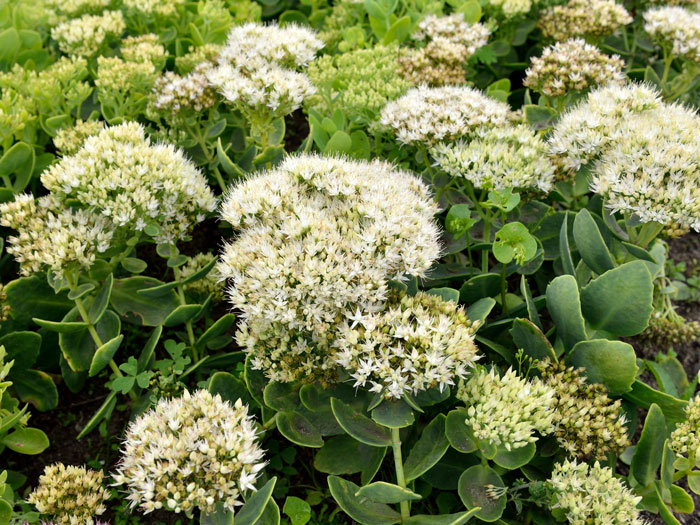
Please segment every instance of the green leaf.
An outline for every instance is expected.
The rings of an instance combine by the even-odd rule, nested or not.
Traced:
[[[36,332],[24,331],[17,331],[8,334],[0,338],[0,347],[4,347],[7,353],[4,362],[14,361],[11,373],[15,372],[22,369],[28,369],[35,363],[39,355],[42,342],[42,336]]]
[[[11,505],[5,499],[0,499],[0,525],[10,525],[10,520],[13,513],[13,509]]]
[[[668,431],[665,418],[663,412],[658,405],[652,404],[647,415],[641,436],[635,448],[630,466],[630,477],[633,477],[642,487],[646,487],[652,484],[656,478],[656,472],[662,461],[663,450],[665,441],[668,436]]]
[[[527,319],[516,318],[513,323],[510,333],[517,348],[524,350],[525,354],[536,360],[543,360],[548,358],[556,362],[556,355],[551,344],[539,328]]]
[[[140,276],[128,277],[130,278],[115,280],[111,297],[111,304],[118,313],[133,322],[147,326],[156,326],[162,324],[168,316],[179,304],[177,296],[173,290],[166,290],[154,297],[139,294],[138,291],[165,284],[150,277]]]
[[[104,419],[110,416],[116,404],[117,398],[116,400],[117,392],[113,390],[108,396],[100,407],[90,420],[77,436],[79,440],[90,432]]]
[[[692,472],[688,474],[687,480],[689,488],[696,494],[700,495],[700,472],[696,471],[697,472]]]
[[[457,409],[449,412],[446,417],[445,426],[445,435],[451,446],[460,452],[465,453],[470,453],[476,451],[478,447],[470,427],[466,424],[467,412],[463,409]]]
[[[273,477],[261,488],[257,490],[235,514],[235,525],[254,525],[257,520],[261,517],[271,497],[277,478]]]
[[[584,209],[575,216],[573,233],[578,251],[585,263],[597,274],[602,274],[609,270],[615,269],[615,264],[602,236],[597,224],[588,210]]]
[[[677,512],[687,514],[692,514],[695,509],[694,502],[692,498],[681,486],[671,485],[670,489],[672,500],[672,507]]]
[[[228,313],[221,317],[213,324],[201,335],[196,344],[199,346],[205,344],[209,341],[221,335],[225,334],[228,329],[232,326],[235,320],[235,314]]]
[[[29,427],[25,427],[16,430],[8,435],[2,440],[2,444],[6,445],[10,450],[27,455],[35,455],[39,454],[48,448],[49,444],[48,438],[42,430]]]
[[[262,515],[258,520],[255,525],[280,525],[280,511],[278,506],[272,497],[265,508]]]
[[[409,517],[405,522],[406,525],[464,525],[480,510],[480,506],[469,511],[454,514],[436,515],[418,515]]]
[[[97,346],[87,329],[79,332],[59,333],[59,345],[66,360],[72,369],[77,372],[82,371],[86,371],[90,369]],[[121,328],[121,324],[118,316],[111,311],[107,310],[100,320],[95,326],[95,330],[102,342],[111,340],[118,336]],[[65,319],[70,321],[80,315],[76,308],[68,313]]]
[[[265,388],[263,394],[263,398],[266,405],[278,411],[294,411],[298,406],[300,401],[297,387],[292,383],[270,382]]]
[[[405,501],[411,501],[420,500],[421,496],[410,490],[396,485],[384,482],[376,482],[371,484],[361,487],[355,495],[359,497],[365,497],[376,502],[388,504],[393,504]]]
[[[389,28],[382,39],[382,44],[387,45],[393,42],[401,43],[410,35],[412,25],[410,16],[405,16],[395,21]]]
[[[551,126],[556,117],[556,112],[552,109],[541,106],[529,104],[524,106],[524,111],[527,122],[534,128],[538,130],[545,129]]]
[[[406,480],[409,481],[416,479],[433,467],[440,460],[447,450],[449,446],[448,438],[445,436],[446,420],[445,414],[439,414],[425,427],[419,439],[411,450],[404,464],[404,468]]]
[[[184,304],[177,307],[167,316],[163,323],[164,327],[170,327],[180,325],[192,320],[200,311],[203,305],[195,304]]]
[[[570,248],[570,244],[568,234],[568,220],[564,220],[560,228],[559,245],[560,255],[565,275],[566,274],[574,276],[576,275]],[[568,219],[568,210],[566,213]]]
[[[20,49],[21,45],[21,40],[18,31],[13,27],[9,27],[0,33],[0,59],[3,60],[10,61]]]
[[[100,289],[90,307],[88,314],[88,319],[92,324],[96,324],[100,320],[106,309],[112,292],[113,284],[113,275],[110,273],[106,278],[104,284]]]
[[[635,380],[638,369],[636,362],[636,356],[632,346],[623,342],[604,339],[596,339],[577,343],[572,350],[567,362],[577,368],[581,367],[585,368],[588,381],[592,383],[603,383],[614,396],[630,391]]]
[[[535,239],[529,232],[526,226],[519,222],[513,222],[505,224],[496,234],[494,242],[492,246],[492,251],[496,259],[503,264],[507,264],[514,260],[517,264],[522,265],[533,258],[537,251],[537,243]]]
[[[123,268],[129,272],[135,274],[142,273],[147,267],[147,263],[141,259],[137,258],[128,257],[123,259],[120,263]]]
[[[557,334],[561,339],[566,349],[571,349],[577,343],[587,338],[576,279],[568,274],[554,278],[546,288],[546,299],[549,312],[557,328]]]
[[[211,513],[201,512],[200,525],[234,525],[234,513],[225,509],[222,503],[217,503],[215,510]]]
[[[335,500],[343,511],[353,519],[362,525],[389,525],[395,523],[399,523],[401,519],[400,515],[390,507],[385,504],[372,501],[365,497],[359,496],[355,496],[360,488],[355,484],[336,476],[328,476],[328,482],[330,491]]]
[[[286,500],[282,511],[290,518],[292,525],[305,525],[311,518],[311,506],[305,501],[297,497],[289,496]]]
[[[452,301],[456,303],[459,303],[460,292],[455,289],[447,287],[442,287],[438,288],[433,288],[425,292],[430,295],[434,295],[439,297],[446,301]]]
[[[331,398],[331,408],[336,419],[345,432],[357,440],[368,445],[378,447],[383,447],[390,446],[392,443],[390,430],[379,425],[367,417],[361,414],[345,403],[336,398]]]
[[[687,401],[680,400],[652,388],[638,380],[633,383],[631,391],[624,394],[623,397],[628,400],[643,408],[648,408],[653,404],[657,404],[662,410],[666,418],[670,422],[677,422],[685,420],[685,409],[687,405]]]
[[[481,326],[485,323],[486,319],[496,303],[495,299],[488,297],[479,300],[467,307],[466,314],[469,319],[473,321],[479,321]]]
[[[507,498],[505,493],[496,499],[492,498],[487,491],[487,486],[492,485],[496,487],[505,487],[500,477],[495,471],[488,467],[483,465],[475,465],[463,472],[459,479],[458,486],[458,492],[461,499],[465,506],[471,510],[481,507],[474,515],[483,521],[490,522],[498,520],[501,516],[505,508]]]
[[[233,404],[239,399],[247,404],[251,403],[252,399],[244,382],[239,378],[228,372],[220,371],[214,373],[209,379],[207,386],[207,390],[213,395],[220,395],[223,400],[228,401]]]
[[[215,256],[212,260],[199,270],[179,282],[180,285],[184,285],[200,280],[209,274],[209,273],[217,263],[217,259]]]
[[[475,276],[465,282],[460,289],[460,297],[461,301],[467,304],[471,304],[482,298],[489,297],[495,297],[500,293],[501,279],[500,275],[490,273]]]
[[[328,439],[314,457],[314,469],[324,473],[337,475],[361,473],[361,480],[363,484],[369,483],[379,468],[387,449],[363,444],[350,436],[344,434]]]
[[[640,333],[646,328],[653,309],[652,303],[653,295],[653,284],[651,276],[645,263],[641,261],[633,261],[606,272],[593,280],[581,290],[581,305],[583,314],[593,327],[620,336],[631,336]]]
[[[77,299],[81,298],[89,293],[97,287],[91,283],[86,283],[79,286],[74,290],[68,293],[68,297],[71,301],[75,301]]]
[[[223,169],[229,176],[236,177],[245,177],[245,172],[241,168],[232,161],[223,148],[220,136],[217,140],[217,159],[220,165]]]
[[[349,153],[352,148],[352,140],[349,134],[341,130],[336,130],[328,141],[324,150],[324,153],[328,154],[337,153]]]
[[[55,384],[51,376],[44,372],[39,370],[29,369],[12,370],[12,376],[13,386],[21,401],[30,403],[36,407],[39,411],[48,411],[54,409],[58,404],[58,392]]]
[[[305,417],[297,412],[288,412],[282,411],[277,413],[276,418],[277,428],[283,436],[293,443],[304,447],[319,448],[323,446],[323,441],[320,431]]]
[[[414,415],[410,406],[402,400],[396,400],[396,401],[385,399],[377,407],[372,410],[371,415],[372,419],[384,427],[395,428],[403,428],[412,425],[414,421]]]
[[[32,318],[34,322],[41,327],[51,331],[63,334],[70,334],[84,331],[88,328],[88,323],[80,321],[62,322],[55,322],[36,318]]]
[[[89,376],[92,377],[98,374],[101,370],[105,368],[113,358],[123,339],[123,335],[119,335],[103,344],[101,347],[97,349],[93,357],[89,372]]]
[[[162,332],[162,326],[156,326],[154,329],[141,352],[137,362],[137,372],[141,372],[145,371],[149,364],[153,355],[161,334]]]
[[[27,164],[33,164],[34,160],[34,150],[30,145],[23,142],[18,142],[5,152],[5,153],[0,160],[0,175],[10,175]],[[25,188],[18,189],[12,188],[16,191],[21,191]]]
[[[464,18],[467,23],[472,25],[476,23],[481,19],[482,11],[481,6],[478,0],[467,0],[466,2],[462,3],[456,11],[464,13]]]
[[[493,460],[498,466],[512,470],[517,469],[529,463],[535,455],[536,447],[534,443],[529,443],[525,446],[508,450],[503,447],[497,447],[497,450]]]

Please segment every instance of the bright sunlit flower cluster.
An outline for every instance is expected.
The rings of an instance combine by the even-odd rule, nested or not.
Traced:
[[[528,380],[519,376],[512,368],[501,375],[493,367],[490,371],[482,370],[474,374],[469,380],[460,382],[457,398],[465,403],[467,416],[466,422],[477,439],[487,441],[497,446],[502,446],[508,450],[520,448],[538,440],[537,434],[546,435],[554,431],[554,419],[555,391],[538,379]]]
[[[400,98],[386,105],[381,113],[380,124],[392,130],[398,141],[405,144],[422,143],[430,146],[438,142],[471,136],[477,128],[502,126],[514,120],[514,114],[506,103],[490,98],[480,91],[466,86],[449,86],[434,88],[420,86],[411,90]]]
[[[555,166],[547,156],[548,147],[541,137],[526,125],[521,124],[516,126],[510,125],[492,128],[478,129],[472,141],[439,143],[430,150],[431,155],[442,169],[454,177],[462,177],[478,188],[501,190],[506,188],[533,189],[546,193],[551,191],[555,178]]]
[[[588,44],[583,39],[577,38],[557,43],[544,49],[540,57],[533,57],[530,66],[526,72],[524,85],[548,96],[560,96],[572,91],[580,92],[596,86],[613,83],[618,84],[624,84],[625,76],[623,72],[624,62],[618,55],[609,56],[604,54],[595,46]]]
[[[646,11],[643,15],[645,23],[644,28],[646,32],[659,41],[662,46],[669,47],[673,55],[677,57],[683,57],[694,62],[700,62],[700,13],[678,6],[665,6]]]
[[[489,0],[488,3],[499,10],[503,14],[505,18],[512,18],[521,15],[527,14],[532,9],[532,0]]]
[[[455,380],[464,378],[478,357],[473,335],[479,323],[472,323],[461,308],[454,302],[419,291],[414,297],[404,294],[393,294],[380,312],[347,312],[335,344],[338,350],[334,358],[337,364],[349,371],[356,387],[370,385],[369,390],[383,395],[388,398],[401,398],[405,394],[415,394],[436,386],[441,390],[455,384]]]
[[[28,496],[28,502],[35,505],[40,513],[51,516],[55,524],[68,525],[93,525],[95,516],[102,515],[106,510],[104,503],[109,497],[109,492],[102,487],[103,477],[103,472],[76,466],[66,466],[60,462],[46,467],[39,479],[39,486]]]
[[[145,514],[161,508],[191,516],[195,509],[213,513],[217,503],[222,503],[225,509],[233,511],[235,506],[243,505],[242,493],[255,489],[255,482],[265,464],[262,460],[264,453],[259,445],[253,420],[248,414],[248,407],[239,400],[232,404],[205,390],[199,390],[191,395],[187,390],[180,398],[162,399],[151,409],[132,422],[128,427],[120,461],[114,478],[117,484],[125,484],[128,492],[127,498],[132,508],[138,506]]]
[[[191,110],[195,112],[201,112],[213,106],[216,102],[216,94],[207,77],[207,73],[212,66],[208,62],[201,62],[194,70],[183,76],[171,71],[166,72],[154,82],[154,96],[153,106],[157,109],[175,115],[185,110]]]
[[[122,42],[120,49],[122,57],[128,62],[146,63],[150,63],[154,65],[157,70],[162,68],[168,55],[164,46],[160,43],[158,35],[152,34],[147,34],[143,35],[126,37]]]
[[[51,38],[57,41],[60,49],[64,54],[90,57],[96,54],[108,43],[109,39],[118,38],[124,31],[126,27],[121,11],[105,11],[100,15],[86,15],[62,23],[51,30]]]
[[[670,445],[676,453],[695,460],[695,462],[700,462],[700,395],[689,401],[685,411],[685,415],[686,419],[678,425],[671,435]]]
[[[412,175],[397,170],[383,162],[360,162],[329,157],[301,156],[288,158],[277,168],[241,183],[229,193],[222,206],[222,217],[241,233],[223,249],[219,272],[230,281],[229,300],[243,314],[236,340],[252,355],[252,364],[274,381],[334,379],[336,366],[330,356],[338,325],[347,315],[364,315],[380,308],[388,295],[387,279],[403,279],[406,274],[423,276],[439,255],[438,229],[433,217],[437,209],[425,185]]]
[[[144,15],[167,17],[175,15],[180,7],[185,4],[185,0],[123,0],[124,6],[129,10]]]
[[[173,146],[164,144],[151,144],[140,124],[128,123],[108,128],[86,139],[82,147],[76,154],[65,157],[42,173],[41,180],[45,187],[61,198],[71,198],[109,218],[113,226],[139,232],[149,225],[155,226],[160,230],[154,237],[159,242],[173,242],[184,237],[195,223],[200,222],[216,207],[216,200],[200,171]]]
[[[610,525],[643,525],[644,521],[639,516],[637,505],[641,500],[641,496],[636,496],[624,483],[621,479],[615,477],[613,470],[608,467],[602,467],[597,461],[591,466],[573,461],[566,461],[556,465],[547,485],[552,495],[552,509],[563,513],[567,521],[573,525],[603,524]]]
[[[629,24],[634,20],[623,5],[617,3],[613,0],[571,0],[565,5],[556,5],[543,10],[540,14],[537,24],[544,35],[558,41],[563,41],[573,37],[584,36],[600,37],[613,34],[622,26]]]

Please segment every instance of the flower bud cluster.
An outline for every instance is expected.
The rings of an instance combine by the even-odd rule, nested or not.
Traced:
[[[560,362],[545,361],[540,364],[541,376],[544,383],[555,391],[554,421],[557,440],[560,446],[571,456],[577,458],[593,458],[603,460],[609,452],[620,454],[629,444],[629,438],[626,426],[627,421],[625,416],[620,414],[621,406],[620,400],[612,401],[608,396],[605,386],[598,384],[587,384],[582,369],[575,369]]]
[[[46,467],[39,479],[39,486],[28,496],[28,502],[35,505],[41,514],[50,515],[56,524],[75,525],[93,525],[95,516],[103,514],[106,509],[104,503],[109,497],[109,492],[102,487],[103,477],[103,472],[75,466],[66,466],[60,462]]]
[[[505,125],[514,120],[515,115],[507,104],[488,97],[481,91],[465,86],[447,86],[435,88],[420,86],[410,90],[403,96],[385,106],[381,112],[380,125],[393,131],[398,141],[404,144],[421,143],[431,146],[440,141],[447,141],[472,136],[477,129],[483,127],[497,127]]]
[[[623,60],[617,55],[609,56],[604,54],[595,46],[588,44],[580,38],[557,43],[544,49],[541,56],[532,58],[530,67],[526,71],[524,85],[548,96],[560,96],[572,91],[582,92],[598,85],[611,84],[624,84],[626,78],[623,72],[624,64]]]
[[[620,27],[631,23],[633,19],[623,5],[617,3],[613,0],[571,0],[565,5],[555,5],[541,11],[537,24],[544,36],[559,41],[567,40],[573,37],[602,37],[615,33]]]
[[[211,513],[219,502],[232,513],[235,507],[243,504],[242,494],[249,490],[255,490],[254,484],[265,464],[262,460],[264,452],[259,445],[253,419],[248,414],[248,407],[239,400],[232,404],[205,390],[200,390],[192,394],[186,391],[178,398],[160,400],[156,405],[133,421],[128,427],[120,460],[114,478],[117,484],[125,484],[128,492],[127,498],[132,508],[138,506],[145,514],[161,508],[191,516],[195,509]]]
[[[57,42],[60,50],[67,55],[75,55],[83,57],[91,57],[95,55],[112,39],[118,38],[124,31],[126,27],[121,11],[105,11],[100,15],[83,15],[82,17],[69,20],[58,25],[51,30],[51,38]]]
[[[686,321],[682,316],[675,314],[668,317],[664,316],[661,312],[654,312],[649,321],[649,325],[644,332],[644,337],[649,339],[662,346],[674,346],[680,344],[700,341],[700,323],[697,321]]]
[[[213,44],[209,43],[195,48],[183,55],[175,58],[175,63],[177,71],[182,75],[186,75],[191,72],[192,72],[203,63],[215,64],[217,59],[221,52],[222,46],[218,44]]]
[[[537,441],[537,434],[546,435],[554,432],[554,419],[555,391],[539,379],[528,380],[519,376],[513,369],[509,369],[502,375],[494,367],[490,371],[482,370],[475,373],[469,380],[460,382],[457,398],[464,402],[466,406],[467,417],[465,422],[471,429],[476,438],[510,450],[520,448]]]
[[[177,14],[178,10],[182,6],[184,5],[186,0],[123,0],[124,7],[131,11],[141,15],[164,17],[171,17]]]
[[[479,188],[500,190],[505,188],[532,189],[546,193],[552,190],[555,179],[555,166],[548,156],[548,147],[538,134],[526,125],[522,124],[482,129],[477,129],[472,141],[439,143],[430,150],[431,155],[442,169],[454,177],[463,177]]]
[[[337,374],[332,354],[339,326],[349,315],[362,315],[380,310],[388,295],[388,279],[404,279],[406,275],[423,276],[439,255],[439,231],[433,217],[437,209],[426,186],[414,176],[381,161],[364,162],[308,155],[287,158],[278,168],[243,181],[229,193],[222,206],[222,217],[240,233],[224,249],[219,266],[220,273],[229,280],[228,298],[241,315],[237,341],[251,356],[253,367],[264,371],[271,380],[285,382],[297,380],[334,380]]]
[[[381,311],[375,313],[358,311],[347,315],[339,328],[339,336],[334,346],[338,349],[334,359],[337,364],[347,370],[355,381],[354,387],[370,385],[369,391],[378,393],[387,398],[401,398],[405,394],[415,394],[437,386],[442,392],[446,386],[455,385],[455,379],[464,379],[478,357],[473,335],[478,327],[478,323],[473,323],[456,303],[419,291],[414,297],[403,293],[392,293]]]
[[[201,172],[175,147],[165,144],[151,144],[142,126],[136,123],[128,123],[104,129],[98,134],[87,138],[77,154],[65,157],[42,173],[41,179],[44,186],[61,199],[70,198],[98,212],[112,222],[115,228],[123,228],[130,232],[141,231],[150,224],[160,229],[154,240],[163,243],[174,242],[184,237],[195,223],[200,222],[216,207],[216,200]]]
[[[211,295],[213,300],[217,302],[224,300],[224,296],[221,282],[222,278],[219,273],[216,265],[205,277],[183,285],[185,291],[204,297]],[[189,257],[186,263],[179,267],[179,279],[184,280],[198,272],[211,262],[217,256],[211,253],[199,253],[194,256]]]
[[[696,464],[700,463],[700,394],[689,401],[686,407],[685,412],[686,419],[678,425],[671,435],[670,445],[675,452],[688,458],[692,458]]]
[[[207,74],[211,67],[210,63],[202,62],[189,73],[183,76],[171,71],[165,73],[155,81],[153,90],[154,96],[153,107],[174,116],[186,110],[190,110],[199,113],[215,105],[216,101],[216,92],[209,82]]]
[[[159,43],[159,39],[158,35],[152,34],[147,34],[143,35],[127,37],[122,41],[120,50],[123,58],[126,62],[145,63],[151,63],[156,69],[160,70],[164,65],[167,58],[168,54],[163,45]]]
[[[678,6],[666,6],[648,10],[643,14],[645,31],[665,47],[670,47],[672,54],[677,57],[682,57],[693,62],[700,63],[700,13]]]
[[[592,466],[574,461],[566,461],[556,465],[546,486],[552,497],[551,508],[564,514],[567,521],[574,525],[600,524],[613,525],[641,525],[645,523],[639,516],[638,503],[643,499],[626,486],[623,481],[615,476],[611,468],[602,466],[596,461]]]
[[[488,0],[488,4],[496,8],[504,17],[508,19],[529,13],[533,4],[532,0]]]
[[[97,134],[104,129],[104,122],[95,120],[91,120],[85,121],[81,120],[77,120],[73,126],[60,129],[54,139],[54,144],[57,150],[63,155],[73,155],[81,148],[85,140],[89,137]]]

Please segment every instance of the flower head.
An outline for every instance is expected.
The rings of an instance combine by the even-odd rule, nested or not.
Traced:
[[[130,231],[141,231],[150,223],[161,230],[155,237],[158,242],[173,242],[184,237],[195,223],[200,222],[216,207],[216,200],[200,171],[173,146],[164,144],[151,144],[143,127],[135,123],[128,123],[103,129],[99,134],[87,138],[82,147],[76,154],[64,157],[41,175],[43,185],[60,198],[71,198],[109,218],[116,228],[124,228]]]
[[[95,516],[103,514],[106,510],[104,503],[109,497],[109,492],[102,487],[103,476],[102,472],[75,466],[66,466],[60,462],[46,467],[39,479],[39,484],[28,497],[28,502],[35,505],[41,514],[50,515],[56,524],[83,525],[93,525]]]
[[[476,438],[510,450],[520,448],[538,440],[536,433],[544,435],[554,432],[554,419],[555,391],[538,379],[528,380],[517,375],[514,370],[508,369],[502,376],[493,368],[488,372],[482,370],[474,374],[469,380],[460,382],[457,397],[466,404],[466,423],[472,430]]]
[[[104,122],[95,120],[82,121],[78,119],[73,126],[59,130],[54,140],[54,146],[64,155],[71,155],[76,153],[82,146],[86,138],[95,135],[104,129]]]
[[[658,41],[663,46],[670,46],[674,56],[683,57],[693,62],[700,63],[700,13],[678,6],[665,6],[648,10],[643,14],[645,31]]]
[[[488,3],[499,11],[506,18],[512,18],[529,13],[532,7],[532,0],[489,0]]]
[[[380,311],[372,313],[349,312],[339,329],[339,335],[334,345],[338,349],[334,359],[337,364],[349,371],[357,386],[371,385],[370,391],[377,392],[388,398],[400,398],[407,394],[415,394],[436,386],[442,391],[446,386],[454,385],[456,379],[464,378],[478,357],[473,335],[479,325],[468,319],[463,309],[454,302],[421,292],[414,296],[393,293]]]
[[[128,11],[131,11],[141,16],[146,15],[150,16],[169,17],[176,15],[180,7],[185,4],[185,0],[123,0],[124,7],[126,7]]]
[[[178,513],[183,512],[190,516],[196,508],[211,513],[219,502],[229,511],[242,504],[242,493],[255,489],[254,483],[265,464],[262,459],[264,452],[259,446],[253,420],[248,414],[248,407],[239,400],[232,404],[205,390],[200,390],[192,394],[185,391],[182,397],[162,400],[131,423],[127,431],[120,461],[114,478],[117,484],[126,484],[131,507],[139,507],[145,514],[162,508]]]
[[[58,25],[51,30],[51,38],[57,41],[61,51],[68,55],[75,55],[83,57],[90,57],[98,53],[109,40],[120,36],[124,31],[126,27],[121,11],[105,11],[100,15],[83,15],[82,17],[69,20]]]
[[[158,69],[162,68],[168,55],[163,45],[160,44],[158,35],[152,34],[147,34],[143,35],[126,37],[122,42],[120,49],[122,57],[128,62],[145,63],[151,63]]]
[[[689,401],[686,407],[685,412],[686,419],[678,425],[671,435],[670,445],[676,453],[687,457],[694,458],[696,464],[700,464],[700,394]]]
[[[172,116],[176,115],[188,110],[199,113],[213,106],[216,102],[215,91],[207,77],[207,73],[212,66],[208,62],[201,62],[194,70],[183,76],[171,71],[166,72],[155,81],[153,90],[154,96],[153,107],[160,111],[164,111]]]
[[[633,19],[623,5],[617,3],[613,0],[571,0],[565,5],[556,5],[543,10],[540,14],[537,24],[545,36],[561,41],[580,36],[606,36],[615,33],[620,27],[631,23]]]

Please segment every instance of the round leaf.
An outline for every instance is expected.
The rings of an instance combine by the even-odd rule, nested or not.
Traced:
[[[587,341],[581,341],[575,345],[567,361],[573,366],[585,368],[588,381],[594,383],[601,383],[607,386],[611,394],[618,395],[630,391],[635,380],[638,369],[636,362],[636,356],[632,346],[623,342],[604,339],[598,339]]]
[[[468,509],[474,509],[480,507],[479,511],[475,513],[475,516],[484,521],[491,522],[498,520],[504,511],[507,499],[505,494],[495,499],[490,496],[487,490],[487,486],[501,487],[505,486],[499,475],[489,467],[481,465],[476,465],[466,470],[460,477],[458,484],[458,493],[464,504]]]

